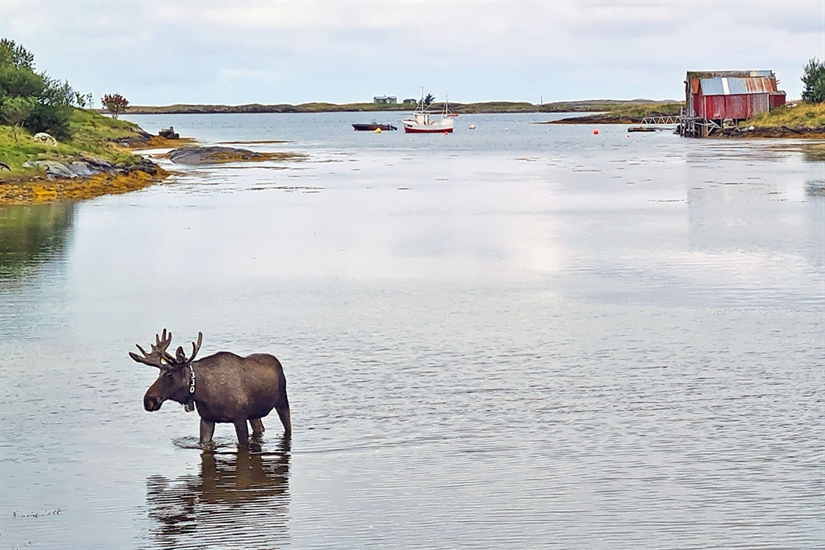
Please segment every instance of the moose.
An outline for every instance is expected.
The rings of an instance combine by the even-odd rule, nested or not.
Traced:
[[[260,438],[265,429],[261,419],[275,409],[283,425],[287,438],[291,433],[291,418],[286,389],[286,381],[282,366],[277,358],[269,354],[258,353],[243,357],[225,350],[195,361],[202,342],[202,332],[198,333],[197,342],[192,342],[192,354],[188,358],[182,347],[178,347],[174,357],[166,351],[172,341],[172,334],[164,328],[161,335],[156,335],[149,354],[139,345],[135,345],[143,356],[128,352],[134,361],[159,368],[161,373],[144,395],[144,408],[150,412],[159,410],[165,400],[170,400],[183,404],[188,412],[196,409],[201,418],[199,440],[202,447],[210,447],[216,423],[234,423],[239,445],[246,446],[249,440],[248,420],[254,438]]]

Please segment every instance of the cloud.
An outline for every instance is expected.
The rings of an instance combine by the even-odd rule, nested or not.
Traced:
[[[3,0],[0,31],[35,53],[38,67],[82,90],[122,89],[141,103],[199,102],[218,103],[333,101],[361,101],[381,92],[400,96],[417,95],[421,83],[439,90],[448,89],[456,101],[566,99],[597,97],[680,97],[685,70],[766,68],[776,70],[792,98],[800,93],[799,74],[809,57],[825,58],[825,5],[821,2],[663,2],[605,1],[373,1],[156,1],[142,0],[97,2],[85,1]]]

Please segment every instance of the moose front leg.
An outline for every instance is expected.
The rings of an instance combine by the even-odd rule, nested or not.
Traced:
[[[206,419],[200,418],[200,442],[201,446],[207,446],[211,444],[214,431],[215,427],[215,422],[204,420]]]
[[[247,424],[247,419],[241,419],[243,420],[235,421],[234,424],[239,444],[242,446],[248,445],[249,435]]]

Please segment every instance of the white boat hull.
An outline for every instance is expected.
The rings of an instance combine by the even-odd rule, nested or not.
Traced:
[[[452,133],[454,129],[454,120],[451,118],[444,118],[444,119],[436,121],[425,120],[421,121],[413,119],[402,120],[405,133]]]

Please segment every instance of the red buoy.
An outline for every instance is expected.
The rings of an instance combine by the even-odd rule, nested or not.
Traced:
[[[598,129],[594,129],[593,132],[594,135],[598,135],[599,134],[599,130]]]

